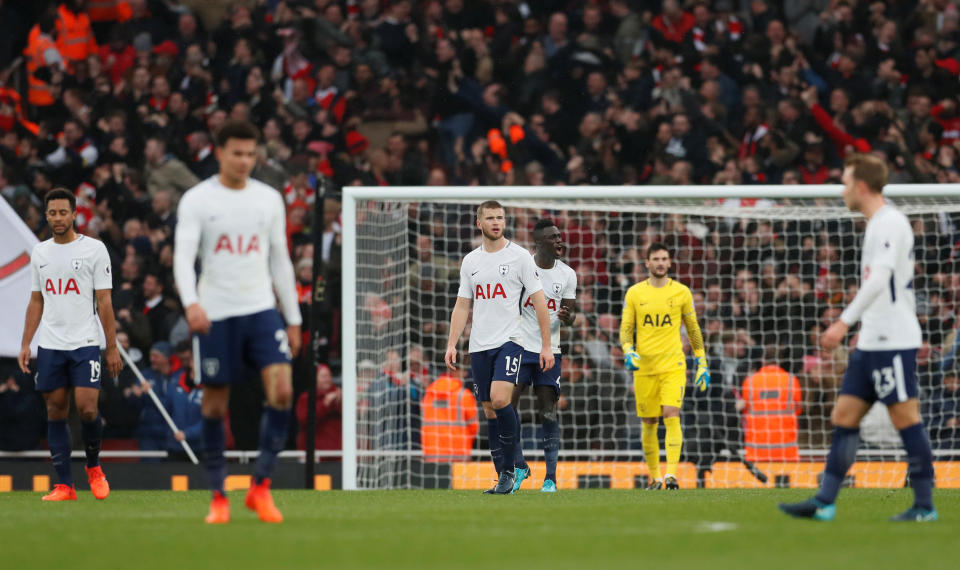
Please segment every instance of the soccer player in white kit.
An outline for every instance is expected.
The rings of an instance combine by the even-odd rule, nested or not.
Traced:
[[[21,371],[29,373],[30,344],[39,327],[36,388],[45,398],[48,420],[48,440],[53,464],[59,481],[51,492],[43,497],[44,501],[77,500],[70,467],[71,437],[67,422],[71,388],[81,420],[87,463],[86,470],[92,493],[98,499],[105,499],[109,493],[109,486],[99,462],[102,424],[97,410],[102,373],[100,355],[100,323],[105,337],[107,370],[114,377],[120,373],[122,365],[117,346],[111,295],[112,276],[110,259],[103,242],[75,233],[76,197],[66,189],[56,187],[45,195],[45,215],[54,237],[35,245],[31,256],[32,292],[27,310],[19,360]]]
[[[575,316],[575,301],[577,289],[577,276],[573,269],[559,259],[566,248],[560,231],[552,220],[541,219],[534,225],[533,234],[535,250],[534,259],[538,269],[550,318],[551,336],[550,348],[555,358],[555,366],[547,371],[540,370],[537,356],[542,349],[537,318],[533,304],[528,296],[524,299],[521,318],[521,343],[524,349],[518,383],[514,389],[513,404],[515,410],[522,392],[528,385],[532,385],[537,403],[537,415],[543,430],[542,440],[546,470],[541,492],[557,492],[556,473],[560,440],[557,406],[560,393],[560,383],[562,358],[559,345],[561,324],[569,326],[573,324]],[[529,470],[516,467],[517,475],[514,490],[518,490],[523,480],[530,475]]]
[[[851,356],[831,419],[835,429],[821,487],[815,497],[799,503],[781,504],[780,509],[793,516],[828,521],[835,517],[835,501],[846,473],[855,461],[859,438],[859,423],[875,401],[880,400],[886,405],[893,425],[900,433],[908,459],[910,481],[914,490],[914,506],[889,520],[926,522],[938,519],[932,500],[934,473],[930,443],[919,413],[916,356],[922,341],[920,325],[917,318],[913,286],[914,270],[914,238],[909,220],[899,211],[887,203],[881,192],[888,176],[883,160],[873,156],[856,154],[846,157],[842,179],[844,185],[843,199],[850,210],[862,213],[867,219],[861,258],[861,286],[853,301],[821,337],[821,345],[828,350],[838,347],[856,321],[861,321],[857,345]]]
[[[230,522],[230,511],[224,488],[226,472],[223,419],[228,408],[230,384],[242,379],[244,361],[260,371],[267,402],[260,424],[260,443],[253,484],[248,491],[245,503],[263,522],[280,523],[283,518],[270,496],[270,475],[286,440],[292,400],[291,359],[299,352],[301,319],[295,287],[294,274],[287,248],[284,203],[279,191],[248,177],[254,166],[258,130],[246,121],[227,121],[218,132],[216,153],[220,166],[219,173],[188,190],[180,201],[175,239],[174,273],[190,330],[194,335],[196,371],[204,388],[202,404],[205,463],[213,496],[206,522],[216,524]],[[199,254],[201,267],[199,283],[194,268]],[[275,306],[278,297],[283,313],[282,319]]]
[[[477,209],[477,225],[483,235],[481,246],[465,256],[461,265],[458,297],[452,312],[445,361],[449,369],[454,370],[457,358],[457,343],[467,323],[472,304],[472,325],[469,342],[470,359],[476,397],[481,402],[488,422],[490,451],[499,476],[497,485],[488,492],[495,494],[513,494],[516,477],[515,446],[519,445],[519,422],[511,401],[513,389],[517,382],[523,349],[520,344],[520,310],[522,301],[528,293],[536,310],[542,345],[538,363],[544,372],[554,367],[554,357],[550,347],[550,321],[545,299],[533,257],[526,249],[505,238],[505,210],[497,201],[485,201]]]

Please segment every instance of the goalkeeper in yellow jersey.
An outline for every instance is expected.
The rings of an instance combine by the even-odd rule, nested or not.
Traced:
[[[680,325],[684,324],[696,359],[697,367],[695,383],[702,392],[710,383],[703,339],[697,320],[689,288],[667,276],[671,263],[670,253],[664,244],[654,243],[648,248],[645,263],[651,277],[630,287],[625,296],[620,329],[620,340],[625,356],[625,367],[633,372],[637,414],[642,420],[642,446],[650,474],[649,490],[667,489],[674,490],[679,489],[676,476],[682,445],[680,414],[686,381],[686,359],[682,348]],[[660,473],[659,441],[657,433],[660,415],[664,417],[667,463],[664,478]]]

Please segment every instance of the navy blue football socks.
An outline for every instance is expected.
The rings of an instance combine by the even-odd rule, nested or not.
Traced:
[[[224,484],[227,470],[224,453],[225,443],[224,420],[219,418],[208,418],[204,417],[202,427],[204,446],[204,462],[208,477],[208,481],[211,491],[225,495]]]
[[[498,419],[495,418],[487,420],[488,428],[488,441],[493,464],[498,475],[502,470],[504,461],[503,450],[499,436]]]
[[[255,465],[255,483],[259,484],[271,474],[276,463],[278,453],[283,450],[287,439],[288,420],[291,414],[290,410],[280,410],[267,406],[262,415],[260,427],[260,437],[259,456]]]
[[[815,498],[825,504],[833,504],[835,501],[847,472],[854,463],[859,442],[859,428],[853,428],[835,427],[830,451],[828,455],[823,479],[820,489]]]
[[[933,510],[932,491],[934,479],[933,457],[927,433],[922,423],[919,423],[899,431],[908,459],[908,471],[911,484],[914,490],[915,499],[914,508]]]
[[[48,423],[48,444],[50,449],[52,461],[55,470],[60,484],[73,486],[73,482],[70,463],[71,453],[71,441],[70,430],[66,420],[50,420]]]
[[[101,450],[102,432],[102,425],[100,416],[98,415],[95,420],[88,422],[82,422],[81,424],[86,456],[86,467],[91,468],[100,465],[99,454]]]
[[[503,469],[513,470],[515,466],[514,461],[517,438],[517,415],[512,405],[509,404],[503,408],[496,410],[499,438],[503,452],[504,462]]]
[[[546,467],[545,479],[550,480],[556,483],[556,473],[560,443],[559,434],[559,423],[555,420],[546,420],[542,422],[543,430],[543,445]]]
[[[513,407],[516,418],[516,434],[514,458],[514,463],[516,468],[527,469],[529,468],[523,454],[521,441],[522,439],[522,428],[519,413]]]

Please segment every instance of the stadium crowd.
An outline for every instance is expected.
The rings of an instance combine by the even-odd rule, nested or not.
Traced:
[[[228,117],[252,120],[263,132],[255,177],[275,187],[287,199],[289,243],[304,308],[310,304],[314,237],[318,232],[331,292],[339,270],[339,188],[346,185],[675,184],[785,184],[839,182],[841,159],[852,151],[878,153],[888,161],[891,182],[960,182],[960,7],[955,0],[726,0],[683,2],[512,0],[261,0],[230,3],[221,21],[203,21],[184,0],[0,2],[0,192],[40,240],[49,237],[42,210],[43,193],[59,185],[77,192],[80,231],[106,243],[115,267],[114,303],[120,336],[183,426],[183,434],[168,434],[129,372],[104,385],[101,403],[107,438],[137,438],[140,448],[178,450],[178,438],[194,439],[198,412],[187,330],[172,279],[172,241],[178,199],[187,188],[218,171],[211,136]],[[804,388],[803,434],[822,434],[846,356],[819,352],[815,338],[857,287],[852,228],[838,222],[704,221],[684,216],[552,212],[569,245],[568,257],[580,276],[578,319],[565,341],[564,439],[590,449],[640,445],[616,337],[622,292],[643,276],[644,245],[660,239],[674,249],[676,277],[693,289],[716,379],[706,396],[691,390],[693,419],[687,451],[709,455],[719,449],[697,450],[697,440],[737,446],[737,386],[763,362],[777,361],[801,378]],[[418,400],[440,361],[459,260],[475,236],[469,210],[413,206],[410,278],[416,348],[364,363],[366,406],[400,405],[402,424],[380,430],[414,433]],[[956,363],[957,218],[944,215],[918,221],[919,304],[926,339],[920,364],[930,430],[939,447],[959,445],[960,391]],[[3,361],[0,371],[0,449],[35,449],[43,434],[43,407],[29,380]],[[336,446],[339,430],[338,358],[319,374],[322,440]],[[514,235],[524,244],[539,212],[512,212]],[[256,424],[232,426],[233,446],[255,448]],[[390,321],[389,302],[368,298],[369,322]],[[258,382],[230,404],[259,410]],[[300,373],[296,388],[303,393],[313,374]],[[322,220],[312,213],[322,199]]]

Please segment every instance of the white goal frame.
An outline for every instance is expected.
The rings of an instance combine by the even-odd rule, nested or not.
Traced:
[[[700,186],[427,186],[420,187],[400,186],[376,187],[347,186],[342,189],[342,392],[342,490],[357,490],[358,451],[357,446],[357,394],[356,355],[357,333],[356,327],[357,301],[356,293],[357,231],[357,202],[363,200],[396,201],[467,201],[537,199],[556,201],[571,200],[607,200],[677,199],[802,198],[839,198],[843,189],[840,185],[706,185]],[[883,195],[893,198],[917,198],[960,197],[960,184],[887,184]]]

